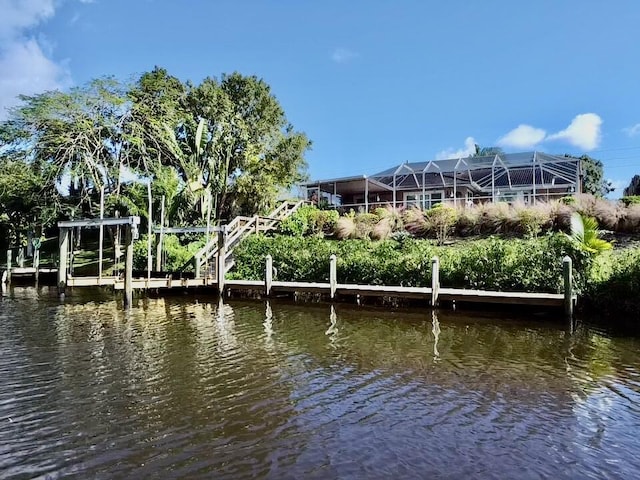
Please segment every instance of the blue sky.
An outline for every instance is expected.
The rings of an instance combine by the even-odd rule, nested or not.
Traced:
[[[0,118],[5,108],[14,104],[16,95],[81,84],[94,77],[109,75],[130,79],[158,64],[184,80],[198,81],[205,77],[235,71],[265,78],[297,129],[305,131],[315,144],[307,156],[311,178],[327,178],[380,171],[400,162],[464,155],[475,142],[483,146],[501,145],[506,151],[542,150],[551,153],[589,154],[605,162],[605,174],[618,188],[616,197],[634,174],[640,174],[640,28],[640,3],[636,0],[605,2],[598,0],[474,1],[450,0],[446,2],[373,0],[349,1],[256,0],[252,1],[165,0],[0,0]]]

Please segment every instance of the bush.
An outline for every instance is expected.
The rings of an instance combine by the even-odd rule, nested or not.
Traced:
[[[640,300],[637,295],[640,290],[640,249],[636,248],[615,252],[609,252],[608,256],[601,257],[606,261],[590,278],[585,298],[585,302],[592,310],[596,310],[608,316],[615,316],[619,321],[626,322],[637,326],[637,320],[640,316]]]
[[[190,242],[186,245],[182,245],[178,236],[174,235],[163,235],[163,254],[166,260],[164,270],[168,272],[177,272],[190,261],[198,250],[204,246],[204,239]],[[147,243],[148,235],[144,233],[139,240],[134,243],[134,269],[139,270],[146,270],[147,266]],[[156,239],[152,237],[152,253],[155,258],[156,250]]]
[[[429,232],[434,235],[439,245],[443,245],[448,238],[455,225],[458,218],[457,209],[442,204],[438,204],[426,212],[425,216]]]
[[[632,205],[640,205],[640,196],[636,195],[632,196],[623,196],[621,200],[624,205],[628,207]]]
[[[431,258],[436,254],[440,259],[442,285],[448,287],[524,291],[559,292],[562,288],[562,258],[566,255],[573,257],[577,287],[582,288],[585,282],[585,273],[591,265],[590,257],[563,235],[552,235],[530,240],[506,240],[490,238],[449,247],[437,247],[428,242],[404,237],[402,241],[390,240],[371,242],[365,240],[333,241],[314,238],[287,237],[283,236],[269,237],[260,235],[247,237],[235,250],[236,269],[233,274],[234,278],[259,280],[263,278],[265,255],[271,254],[278,272],[277,279],[284,281],[310,281],[321,282],[328,281],[329,257],[332,253],[338,256],[338,281],[344,283],[377,284],[415,286],[431,286]]]

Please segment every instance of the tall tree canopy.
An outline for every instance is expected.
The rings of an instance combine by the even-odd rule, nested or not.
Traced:
[[[565,157],[578,158],[582,161],[582,173],[583,177],[582,182],[582,192],[600,197],[602,197],[615,190],[612,183],[604,178],[604,167],[602,162],[587,155],[583,155],[580,157],[576,157],[567,154]]]
[[[474,157],[487,156],[491,156],[500,155],[504,153],[503,149],[499,147],[495,146],[487,147],[482,147],[475,143],[475,152],[470,156]]]
[[[199,85],[183,84],[157,67],[154,71],[144,74],[132,90],[134,116],[145,131],[143,149],[158,159],[158,168],[169,167],[176,170],[183,186],[182,198],[190,199],[196,211],[203,217],[205,211],[205,198],[211,198],[216,218],[227,217],[240,213],[252,213],[265,210],[273,205],[280,189],[287,189],[305,178],[306,163],[303,156],[311,144],[305,135],[294,131],[277,99],[271,94],[269,85],[256,77],[246,77],[239,74],[223,75],[220,80],[206,77]]]
[[[624,190],[623,195],[626,196],[639,196],[640,194],[640,175],[634,175],[634,176],[630,182],[629,186],[627,186]]]
[[[8,197],[17,199],[14,187],[23,189],[34,202],[45,197],[32,193],[46,191],[51,204],[59,207],[54,216],[95,214],[100,189],[105,188],[108,206],[131,212],[144,210],[144,193],[132,181],[151,181],[158,210],[160,197],[165,196],[169,211],[177,223],[200,223],[210,210],[214,219],[228,218],[239,213],[250,214],[264,211],[273,206],[279,193],[305,178],[306,166],[304,156],[311,142],[288,122],[281,106],[266,83],[254,76],[244,76],[238,73],[205,79],[197,85],[177,79],[161,68],[156,68],[129,85],[110,78],[99,79],[66,92],[54,91],[22,98],[22,105],[11,112],[8,120],[0,123],[0,174],[27,167],[29,175],[10,188],[0,185],[3,206],[9,205]],[[0,221],[8,214],[0,212]],[[52,217],[50,208],[45,216]]]

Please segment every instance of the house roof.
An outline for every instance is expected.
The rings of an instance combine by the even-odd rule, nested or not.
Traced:
[[[419,162],[406,162],[369,176],[347,177],[306,183],[305,186],[319,186],[324,190],[323,186],[330,184],[349,184],[354,187],[361,182],[367,181],[375,185],[377,189],[395,189],[406,190],[433,187],[452,186],[455,178],[459,185],[470,184],[482,191],[493,187],[525,187],[533,184],[534,178],[533,170],[535,165],[535,185],[556,186],[571,185],[578,182],[580,159],[537,152],[524,152],[484,156],[435,160]]]

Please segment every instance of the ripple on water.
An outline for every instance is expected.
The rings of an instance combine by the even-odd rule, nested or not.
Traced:
[[[556,326],[442,314],[439,319],[420,312],[382,312],[340,306],[271,304],[238,301],[227,304],[183,298],[146,300],[127,313],[110,300],[59,304],[55,297],[16,289],[2,299],[0,327],[0,477],[13,479],[38,477],[113,478],[425,478],[632,478],[640,469],[636,456],[640,446],[635,430],[640,421],[640,352],[638,340],[617,338],[584,328],[571,335]]]

